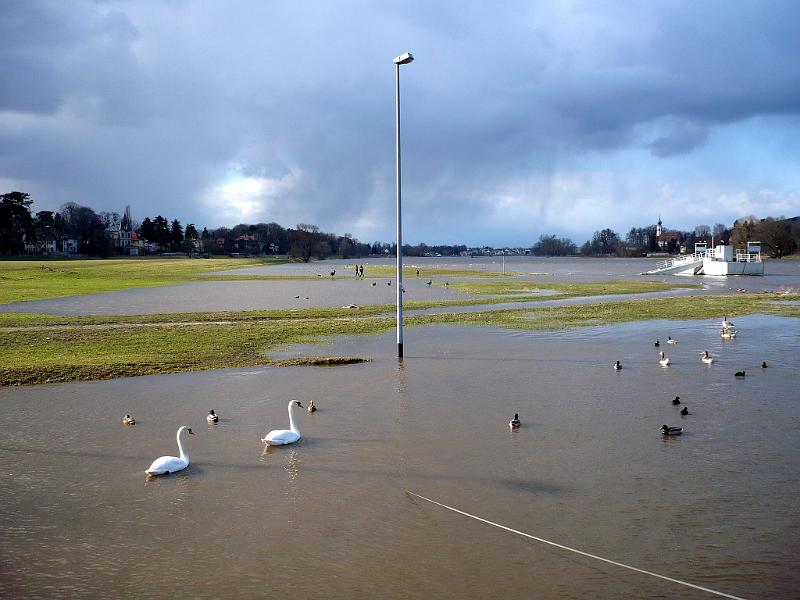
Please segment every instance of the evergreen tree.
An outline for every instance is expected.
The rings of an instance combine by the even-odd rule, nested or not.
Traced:
[[[170,235],[169,240],[170,246],[173,250],[177,250],[181,245],[184,239],[184,234],[183,229],[180,223],[177,219],[174,219],[171,224]]]
[[[24,249],[24,236],[34,237],[35,233],[33,220],[30,209],[32,202],[29,194],[17,191],[0,195],[0,253],[21,253]]]

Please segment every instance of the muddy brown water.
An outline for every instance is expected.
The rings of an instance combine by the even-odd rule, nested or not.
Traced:
[[[800,585],[797,466],[800,462],[800,320],[756,315],[734,319],[740,334],[735,340],[720,340],[717,321],[650,322],[558,332],[510,332],[486,328],[432,327],[406,330],[406,358],[398,365],[393,335],[339,339],[329,346],[288,348],[285,355],[341,353],[372,356],[372,363],[336,368],[267,368],[213,371],[85,383],[0,389],[0,596],[55,598],[149,597],[418,598],[705,598],[709,595],[548,547],[408,497],[407,489],[515,529],[651,571],[747,598],[795,598]],[[260,439],[268,429],[286,427],[288,400],[316,401],[319,412],[301,417],[302,442],[266,453]],[[197,432],[187,440],[192,465],[181,473],[149,481],[143,471],[157,455],[176,453],[175,430],[184,423]],[[681,342],[666,349],[674,365],[661,369],[652,341],[669,335]],[[662,423],[685,426],[685,435],[664,440],[657,430]],[[679,394],[691,413],[682,419],[670,400]],[[707,349],[718,359],[711,367],[701,364],[698,352]],[[506,423],[518,411],[523,427],[513,434]],[[222,416],[214,427],[204,421],[210,407]],[[122,425],[119,419],[130,411],[138,421],[134,428]],[[617,358],[624,364],[620,373],[610,367]],[[732,372],[745,368],[746,378],[735,379]]]

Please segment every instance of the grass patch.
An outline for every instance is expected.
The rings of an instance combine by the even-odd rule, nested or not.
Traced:
[[[110,378],[220,368],[276,364],[332,366],[369,360],[361,357],[318,357],[280,360],[270,358],[269,353],[289,345],[314,343],[332,336],[377,334],[394,329],[396,320],[381,307],[364,307],[363,311],[349,311],[345,309],[309,309],[301,311],[251,311],[244,313],[213,313],[105,318],[106,323],[95,322],[97,318],[67,317],[68,323],[59,323],[46,316],[31,315],[35,326],[23,315],[27,325],[0,332],[0,385],[17,385]],[[790,317],[800,317],[800,306],[780,303],[775,301],[798,301],[800,297],[780,294],[739,294],[727,296],[693,296],[641,299],[566,306],[412,316],[406,319],[407,325],[450,324],[477,325],[530,330],[550,330],[654,319],[719,319],[723,315],[734,317],[757,312]]]
[[[639,299],[551,307],[516,309],[500,311],[485,311],[470,313],[449,313],[437,315],[418,315],[409,319],[410,324],[456,323],[528,330],[553,330],[627,322],[663,319],[672,320],[713,319],[726,315],[730,317],[758,313],[789,317],[800,317],[800,306],[774,303],[776,299],[796,299],[800,296],[789,297],[777,294],[740,294],[727,296],[691,296]]]
[[[462,293],[473,295],[505,295],[535,292],[542,290],[556,290],[562,293],[557,296],[551,295],[546,298],[564,297],[643,293],[663,291],[671,289],[692,288],[702,288],[700,284],[670,283],[655,281],[622,280],[602,282],[582,283],[553,282],[541,283],[523,280],[503,281],[454,282],[449,285]]]
[[[288,262],[281,258],[260,258],[141,258],[82,260],[14,261],[0,261],[0,304],[13,302],[107,292],[135,288],[160,286],[201,279],[201,275],[226,270]]]

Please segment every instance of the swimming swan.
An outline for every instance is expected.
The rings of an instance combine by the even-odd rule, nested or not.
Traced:
[[[122,419],[122,423],[126,425],[135,425],[135,420],[131,415],[127,414],[126,414],[124,418]]]
[[[207,416],[207,422],[210,423],[216,423],[220,420],[218,416],[212,408]]]
[[[182,425],[177,431],[177,442],[179,450],[179,457],[167,456],[163,456],[155,460],[146,471],[148,475],[153,476],[172,473],[182,470],[189,466],[190,462],[190,458],[186,452],[180,435],[185,431],[189,434],[193,435],[192,429]]]
[[[515,414],[513,419],[509,421],[509,426],[512,430],[514,429],[518,429],[521,425],[521,421],[520,421],[518,413],[515,413]]]
[[[701,357],[701,361],[706,364],[712,364],[714,360],[709,354],[708,351],[704,351]]]
[[[288,409],[290,426],[290,430],[271,430],[261,441],[273,446],[290,444],[296,442],[301,439],[301,434],[295,423],[294,414],[295,407],[303,407],[299,401],[291,401],[288,405]]]
[[[659,354],[660,354],[660,358],[659,362],[661,366],[665,366],[663,367],[669,366],[670,362],[670,360],[667,356],[666,358],[665,355],[663,351],[660,351]]]

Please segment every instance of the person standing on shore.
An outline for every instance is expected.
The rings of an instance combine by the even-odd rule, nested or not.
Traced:
[[[359,276],[359,266],[360,265],[356,264],[354,266],[355,277],[358,278]]]

